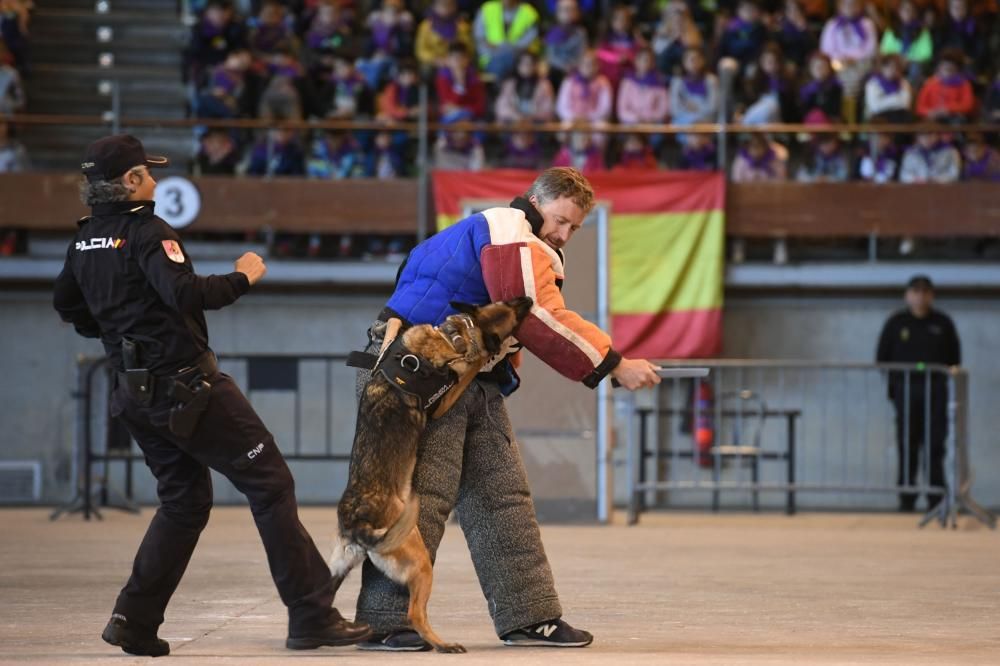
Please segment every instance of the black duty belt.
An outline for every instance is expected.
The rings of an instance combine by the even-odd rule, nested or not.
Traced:
[[[380,357],[364,352],[350,352],[347,361],[347,366],[369,369],[382,375],[389,384],[404,393],[416,398],[423,409],[429,413],[434,409],[440,400],[458,381],[458,375],[449,367],[436,368],[427,360],[413,353],[404,346],[401,332]]]
[[[173,374],[164,376],[149,374],[149,385],[145,389],[154,400],[156,396],[168,396],[171,388],[176,381],[185,384],[199,376],[208,377],[215,374],[218,370],[217,360],[213,352],[207,351],[200,356],[191,366],[184,367]],[[117,372],[118,380],[121,385],[129,386],[129,381],[125,372]],[[140,387],[139,392],[144,392]]]

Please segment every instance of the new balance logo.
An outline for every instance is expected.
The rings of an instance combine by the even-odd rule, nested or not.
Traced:
[[[541,634],[546,638],[549,638],[557,629],[559,625],[551,624],[545,624],[538,626],[535,630],[535,632]]]
[[[259,455],[262,451],[264,447],[264,443],[262,442],[255,447],[249,451],[247,453],[248,458],[252,460]]]

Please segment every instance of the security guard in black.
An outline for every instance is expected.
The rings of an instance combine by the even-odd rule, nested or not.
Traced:
[[[920,458],[928,455],[929,481],[931,485],[940,486],[944,485],[943,462],[947,432],[947,411],[948,389],[946,376],[940,372],[927,373],[916,370],[910,372],[894,371],[889,373],[888,392],[895,409],[898,452],[898,484],[903,485],[917,485]],[[961,363],[960,343],[955,326],[950,317],[932,307],[934,295],[933,283],[927,276],[915,276],[908,282],[905,294],[907,308],[893,314],[884,325],[877,347],[876,360],[881,363],[933,364],[955,366]],[[916,494],[903,491],[900,495],[900,511],[911,511],[915,508]],[[940,495],[934,494],[928,497],[928,509],[940,501]]]
[[[259,256],[248,252],[237,261],[233,273],[198,277],[177,233],[154,214],[153,193],[154,182],[147,167],[164,165],[167,159],[147,156],[138,139],[124,135],[104,138],[91,146],[82,167],[87,179],[84,189],[93,213],[81,220],[55,287],[54,307],[82,336],[100,338],[115,372],[110,413],[121,419],[145,455],[146,462],[156,478],[160,504],[135,557],[132,574],[120,593],[102,638],[131,654],[161,656],[169,653],[169,645],[156,636],[167,605],[186,568],[212,507],[211,468],[224,475],[246,496],[266,552],[271,574],[289,614],[288,648],[301,649],[356,643],[371,636],[367,626],[345,621],[332,606],[334,594],[330,570],[298,518],[293,478],[272,436],[231,378],[219,371],[209,345],[204,310],[230,306],[264,275],[265,267]]]

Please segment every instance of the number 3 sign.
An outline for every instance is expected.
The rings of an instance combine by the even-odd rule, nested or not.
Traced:
[[[174,228],[182,228],[188,226],[197,216],[200,210],[201,200],[200,195],[195,185],[189,180],[183,177],[171,176],[158,181],[155,190],[154,198],[155,204],[155,213]]]

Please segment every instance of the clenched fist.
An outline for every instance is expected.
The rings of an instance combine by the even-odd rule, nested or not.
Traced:
[[[251,252],[247,252],[235,261],[235,270],[244,274],[251,285],[256,284],[265,274],[267,269],[261,257],[255,253]]]

